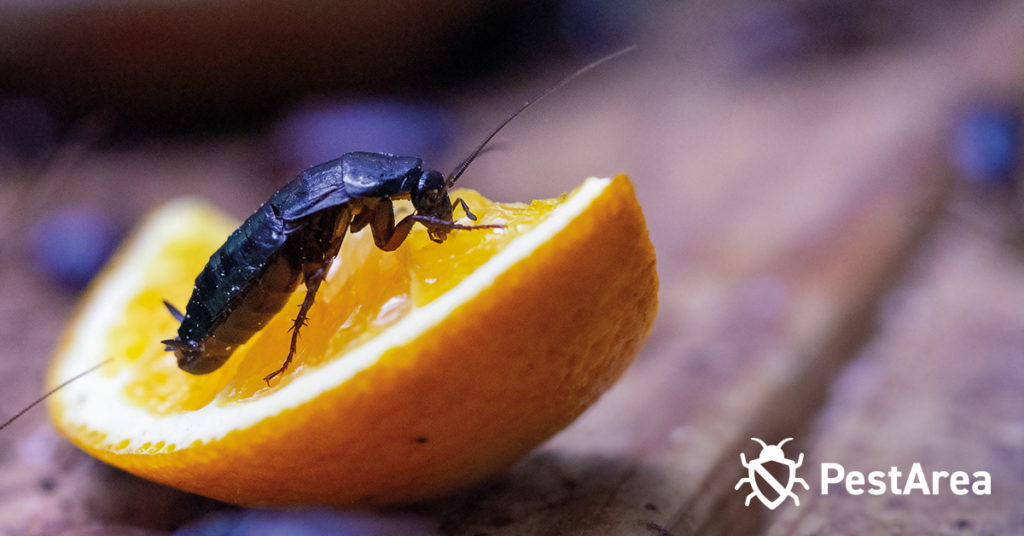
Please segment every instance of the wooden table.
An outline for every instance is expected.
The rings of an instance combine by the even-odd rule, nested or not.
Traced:
[[[338,514],[341,519],[410,532],[468,535],[583,534],[1021,534],[1024,524],[1024,255],[949,207],[987,212],[959,188],[945,156],[950,130],[965,101],[989,94],[1024,96],[1024,10],[1019,2],[1005,2],[908,44],[886,46],[775,76],[737,80],[694,49],[701,38],[672,40],[667,29],[699,26],[704,7],[669,9],[635,62],[617,65],[546,104],[543,112],[510,128],[505,149],[474,164],[474,187],[500,200],[545,197],[570,188],[587,175],[631,174],[658,252],[661,283],[659,317],[647,346],[623,379],[580,419],[501,476],[472,489],[422,505],[378,515]],[[51,533],[160,534],[209,514],[245,516],[230,507],[145,482],[93,462],[55,435],[41,412],[34,412],[0,436],[0,530],[13,534]],[[128,211],[138,213],[179,191],[201,192],[242,216],[274,186],[239,188],[261,173],[259,140],[244,138],[193,146],[70,154],[46,173],[49,194],[28,196],[7,182],[0,190],[4,214],[23,214],[70,199],[103,201],[126,191]],[[23,263],[4,262],[0,280],[13,293],[0,304],[0,407],[7,413],[37,391],[54,333],[70,314],[73,298],[47,287]],[[987,470],[993,478],[991,496],[863,496],[817,493],[818,466],[827,460],[864,472],[919,462],[935,469]],[[758,456],[754,436],[772,444],[792,436],[785,453],[806,455],[801,473],[813,488],[776,510],[742,504],[749,489],[733,490],[744,472],[738,455]],[[473,101],[465,110],[482,132],[508,96]],[[4,237],[14,254],[25,253],[12,234]],[[254,513],[260,520],[306,513]]]

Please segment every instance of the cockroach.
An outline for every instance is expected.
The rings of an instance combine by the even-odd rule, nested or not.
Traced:
[[[383,153],[352,152],[304,171],[278,191],[226,239],[198,276],[184,314],[165,300],[164,304],[180,324],[177,337],[160,341],[176,356],[179,369],[192,374],[207,374],[221,367],[237,347],[245,343],[282,309],[300,282],[305,284],[305,296],[292,323],[290,348],[281,366],[263,379],[268,382],[285,371],[295,355],[300,331],[347,232],[369,227],[376,247],[393,252],[406,239],[414,223],[426,226],[430,239],[441,244],[449,231],[495,228],[501,225],[462,225],[454,222],[453,213],[459,205],[471,220],[476,219],[463,199],[450,200],[448,191],[483,147],[483,143],[458,169],[446,178],[435,170],[424,169],[422,159]],[[393,205],[395,199],[409,199],[415,211],[396,223]]]
[[[399,248],[417,222],[426,228],[431,241],[443,243],[450,231],[489,229],[503,226],[455,224],[454,213],[460,207],[472,222],[477,219],[463,199],[450,200],[449,190],[503,128],[525,110],[591,69],[637,48],[632,45],[586,65],[524,104],[501,121],[447,177],[434,170],[424,168],[421,158],[384,153],[354,152],[308,168],[275,193],[233,232],[211,258],[197,277],[184,313],[165,300],[164,305],[179,324],[176,337],[159,341],[176,356],[178,368],[190,374],[207,374],[220,368],[236,349],[258,332],[280,311],[301,282],[305,287],[305,295],[292,325],[290,348],[280,367],[263,377],[267,383],[287,370],[296,352],[301,328],[347,232],[369,227],[375,246],[386,252]],[[67,384],[102,365],[106,360],[50,391],[2,425],[0,429]],[[398,199],[410,200],[414,211],[396,223],[393,202]]]

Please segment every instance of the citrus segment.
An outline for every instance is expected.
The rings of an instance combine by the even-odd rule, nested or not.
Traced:
[[[58,351],[50,376],[51,385],[110,356],[112,363],[72,384],[50,399],[51,414],[58,428],[85,451],[128,471],[190,491],[239,504],[329,504],[372,505],[419,500],[472,482],[503,468],[573,420],[621,375],[646,338],[656,309],[655,259],[643,218],[627,178],[590,179],[570,195],[526,205],[493,203],[471,191],[458,191],[484,223],[503,223],[506,228],[454,232],[439,246],[418,227],[395,253],[378,251],[366,231],[348,236],[302,332],[295,362],[282,379],[268,387],[261,378],[279,366],[287,351],[292,312],[301,299],[301,287],[287,307],[214,373],[198,377],[181,372],[158,343],[177,329],[161,300],[183,305],[191,291],[193,278],[236,224],[195,201],[174,202],[153,214],[94,284]]]

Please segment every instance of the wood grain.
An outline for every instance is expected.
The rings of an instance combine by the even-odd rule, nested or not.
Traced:
[[[636,187],[658,253],[661,309],[651,339],[625,378],[574,424],[497,478],[452,496],[403,509],[396,515],[418,521],[419,532],[453,535],[643,534],[868,533],[898,528],[906,534],[981,529],[993,534],[1019,533],[1021,482],[998,479],[992,500],[886,503],[827,497],[772,517],[741,504],[739,452],[755,453],[750,436],[773,442],[793,435],[808,467],[825,458],[860,463],[895,463],[921,456],[945,464],[973,458],[1001,473],[1021,472],[1019,367],[1009,349],[1020,348],[1020,269],[1001,247],[968,239],[955,229],[927,239],[934,221],[941,220],[953,179],[944,155],[949,130],[964,101],[994,93],[1024,93],[1024,68],[1017,53],[1024,45],[1024,10],[1019,2],[1004,2],[982,17],[952,24],[929,39],[820,63],[780,76],[736,82],[687,47],[700,40],[656,34],[633,65],[618,65],[534,110],[534,119],[516,124],[505,135],[510,144],[474,164],[470,186],[501,200],[541,198],[570,189],[586,176],[628,172]],[[136,479],[92,461],[62,442],[38,412],[10,429],[17,436],[0,437],[0,533],[35,534],[121,530],[126,534],[160,534],[203,519],[210,512],[251,514]],[[49,202],[119,199],[126,214],[138,214],[178,190],[202,193],[241,215],[273,190],[258,138],[195,145],[87,154],[59,174],[64,181]],[[0,279],[9,287],[28,289],[2,302],[0,329],[4,339],[0,402],[12,408],[38,385],[54,331],[70,314],[72,298],[44,286],[24,263],[4,263]],[[466,115],[484,131],[508,101],[507,93],[469,102]],[[705,21],[685,9],[664,16],[660,32]],[[0,205],[18,211],[20,193],[12,183],[0,183]],[[906,304],[886,315],[895,283]],[[374,517],[385,527],[394,513]],[[967,430],[985,439],[972,443]],[[25,255],[23,243],[10,250]]]
[[[807,441],[809,481],[818,482],[817,469],[822,461],[841,463],[849,470],[888,472],[895,465],[905,474],[916,461],[927,471],[988,471],[992,477],[991,496],[956,495],[946,486],[939,495],[848,495],[837,485],[826,497],[810,492],[801,508],[784,510],[766,534],[1020,534],[1024,526],[1024,398],[1024,368],[1021,364],[1024,348],[1024,257],[1002,244],[964,228],[960,221],[951,221],[929,245],[897,295],[888,302],[881,332],[837,383],[827,412],[818,421],[813,441]]]

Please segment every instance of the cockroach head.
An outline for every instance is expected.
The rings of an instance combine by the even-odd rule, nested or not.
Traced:
[[[176,358],[178,367],[188,373],[197,375],[210,373],[219,368],[226,361],[226,356],[222,358],[218,358],[206,355],[202,346],[185,342],[176,338],[161,341],[165,346],[165,351],[173,351]]]
[[[428,170],[423,172],[415,188],[409,193],[412,203],[418,214],[450,222],[453,216],[453,209],[445,179],[441,173],[433,170]]]

